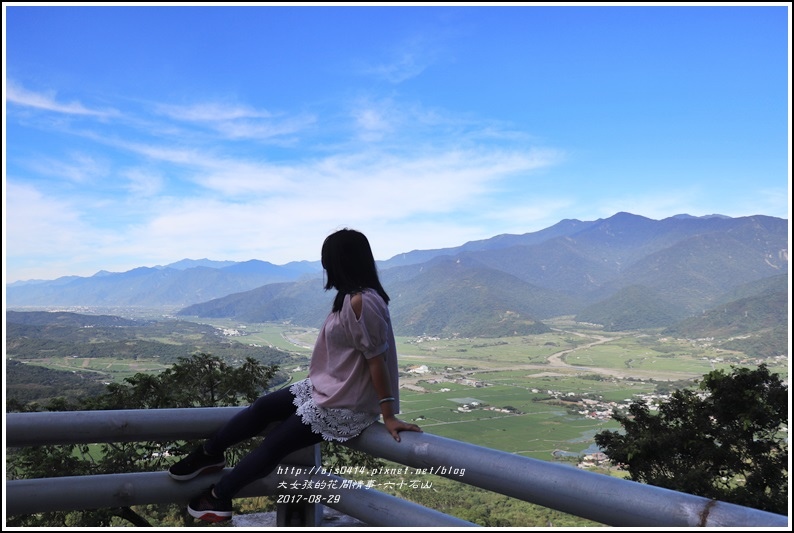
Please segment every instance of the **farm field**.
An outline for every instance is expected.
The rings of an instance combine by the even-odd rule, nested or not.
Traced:
[[[562,323],[551,333],[531,336],[484,339],[454,339],[397,337],[401,382],[402,418],[418,423],[425,432],[543,460],[566,460],[597,451],[592,436],[606,429],[615,430],[620,427],[605,412],[599,417],[589,417],[579,413],[581,406],[564,399],[585,397],[597,400],[601,406],[614,402],[626,404],[641,395],[653,395],[659,383],[688,384],[714,369],[729,370],[737,355],[673,339],[663,339],[651,334],[603,332]],[[242,342],[255,342],[309,356],[318,330],[279,324],[246,324]],[[787,377],[789,364],[785,362],[766,362],[771,370]],[[293,373],[293,382],[306,376],[306,368]],[[213,322],[218,327],[236,327],[240,324]],[[496,411],[506,407],[513,408],[513,412]]]
[[[105,358],[92,358],[76,356],[67,357],[27,359],[26,362],[55,370],[89,372],[106,377],[104,383],[119,382],[138,373],[157,373],[165,370],[168,366],[156,360],[128,360]]]
[[[570,460],[596,451],[592,436],[601,431],[620,427],[609,416],[614,406],[627,404],[641,395],[652,395],[665,383],[670,387],[691,386],[694,380],[715,369],[729,370],[741,355],[652,334],[606,332],[560,321],[550,333],[522,337],[454,339],[397,337],[401,376],[402,418],[416,422],[428,433],[544,460]],[[226,332],[236,342],[252,346],[268,346],[295,354],[305,363],[282,369],[295,381],[306,377],[308,360],[318,330],[286,324],[246,324],[220,319],[203,322]],[[29,363],[60,370],[90,371],[106,376],[108,382],[120,382],[137,373],[157,373],[169,366],[156,359],[114,359],[72,356],[30,359]],[[788,376],[788,359],[766,363],[773,372]]]
[[[401,418],[418,424],[427,433],[538,460],[557,462],[623,478],[628,474],[606,463],[585,460],[598,452],[593,436],[605,430],[620,430],[619,424],[610,418],[613,410],[641,398],[664,401],[664,394],[677,388],[694,386],[695,380],[714,369],[731,370],[731,365],[752,366],[762,361],[749,361],[742,353],[722,351],[705,344],[661,337],[653,332],[608,332],[560,320],[551,332],[540,335],[493,338],[463,338],[397,337],[400,376]],[[463,517],[474,501],[490,517],[511,516],[509,524],[522,525],[551,522],[579,527],[599,525],[427,473],[420,480],[434,490],[394,490],[398,496]],[[292,354],[281,368],[292,382],[305,378],[318,329],[277,323],[244,324],[224,319],[200,321],[209,327],[210,336],[220,335],[224,342],[205,349],[212,354],[214,346],[225,346],[224,359],[238,362],[251,347],[270,347]],[[96,373],[105,383],[119,382],[138,373],[160,373],[184,350],[185,357],[196,351],[196,338],[181,333],[169,334],[166,329],[158,338],[143,338],[177,348],[168,352],[170,358],[142,357],[137,350],[128,351],[125,358],[82,355],[80,345],[55,357],[49,350],[40,350],[35,357],[18,358],[22,362],[54,369]],[[764,361],[772,371],[788,378],[788,357]],[[541,522],[528,516],[543,515]]]

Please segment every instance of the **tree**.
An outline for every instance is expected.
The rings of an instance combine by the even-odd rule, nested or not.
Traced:
[[[267,388],[279,369],[276,365],[264,366],[249,357],[239,366],[232,367],[216,356],[199,352],[188,358],[182,357],[170,368],[157,375],[139,373],[125,379],[123,384],[109,384],[103,395],[82,400],[76,406],[57,398],[49,402],[44,409],[51,411],[147,409],[234,406],[253,403]],[[51,478],[54,472],[59,476],[70,476],[166,470],[170,464],[169,454],[184,455],[193,450],[201,441],[193,440],[176,442],[121,442],[100,444],[98,454],[88,445],[70,445],[25,447],[8,454],[6,464],[7,479]],[[185,526],[191,525],[193,520],[180,505],[167,504],[80,511],[47,513],[9,518],[6,525],[24,527],[108,527],[128,522],[135,526],[171,525],[181,520]],[[325,467],[358,465],[373,469],[384,464],[382,460],[338,444],[323,442],[322,453]],[[238,444],[227,451],[227,459],[232,465],[259,443],[256,439]],[[39,406],[19,406],[21,411],[35,411]]]
[[[138,373],[119,384],[109,384],[104,394],[83,400],[73,405],[58,397],[46,405],[46,411],[143,409],[234,406],[252,402],[266,390],[279,368],[274,365],[264,366],[249,357],[239,367],[232,367],[219,358],[205,353],[199,353],[188,358],[180,357],[172,367],[157,375]],[[86,445],[70,445],[25,447],[8,454],[6,464],[7,479],[20,479],[60,476],[94,475],[98,474],[164,470],[169,466],[166,452],[189,453],[199,441],[183,442],[122,442],[101,444],[99,453]],[[119,520],[138,526],[152,525],[145,517],[130,507],[89,511],[61,512],[9,518],[8,526],[62,526],[103,527],[118,525]],[[145,506],[146,511],[157,521],[170,520],[175,516],[174,505]],[[247,452],[254,443],[242,443],[229,451],[233,461]],[[25,406],[24,411],[37,410],[38,406]]]
[[[264,366],[252,358],[246,358],[242,365],[234,368],[218,357],[205,353],[197,353],[188,358],[180,356],[174,365],[157,375],[140,373],[125,379],[123,384],[110,383],[104,394],[84,401],[83,408],[92,409],[148,409],[234,406],[255,401],[268,386],[279,369],[276,365]]]
[[[772,374],[763,363],[755,370],[733,367],[730,374],[717,370],[707,373],[699,383],[699,390],[679,389],[653,413],[644,401],[633,401],[625,415],[615,410],[612,417],[622,425],[623,433],[607,430],[595,435],[595,442],[612,461],[628,471],[632,480],[687,493],[786,515],[788,504],[787,484],[788,480],[786,431],[788,416],[788,389],[777,374]]]

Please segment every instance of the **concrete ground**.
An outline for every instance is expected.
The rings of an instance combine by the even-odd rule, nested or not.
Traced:
[[[259,528],[266,527],[277,527],[277,523],[276,512],[269,512],[265,513],[250,513],[233,516],[230,526],[233,527]],[[328,507],[323,507],[324,511],[323,518],[322,527],[368,527],[365,523]]]

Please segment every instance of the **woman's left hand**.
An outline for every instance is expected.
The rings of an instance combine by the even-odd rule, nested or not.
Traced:
[[[384,424],[389,432],[398,443],[401,440],[399,434],[402,431],[409,431],[422,432],[422,429],[418,425],[405,422],[395,417],[389,417],[384,420]]]

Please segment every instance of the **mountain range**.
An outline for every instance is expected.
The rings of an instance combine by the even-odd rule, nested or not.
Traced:
[[[779,328],[788,315],[788,220],[761,215],[734,218],[717,215],[701,217],[679,215],[658,221],[624,212],[593,221],[565,220],[541,231],[519,235],[501,235],[452,248],[410,251],[377,263],[383,284],[391,298],[390,307],[396,332],[401,335],[494,336],[547,332],[544,320],[561,316],[602,325],[607,331],[673,327],[702,318],[719,309],[764,311],[766,318],[757,320],[755,329]],[[50,281],[20,282],[6,286],[6,305],[10,308],[79,306],[92,307],[167,307],[179,309],[177,316],[224,317],[246,322],[288,321],[300,325],[319,326],[330,307],[332,294],[324,291],[320,262],[302,261],[279,266],[260,260],[237,262],[187,259],[164,267],[141,267],[122,273],[101,272],[91,277],[65,277]]]

